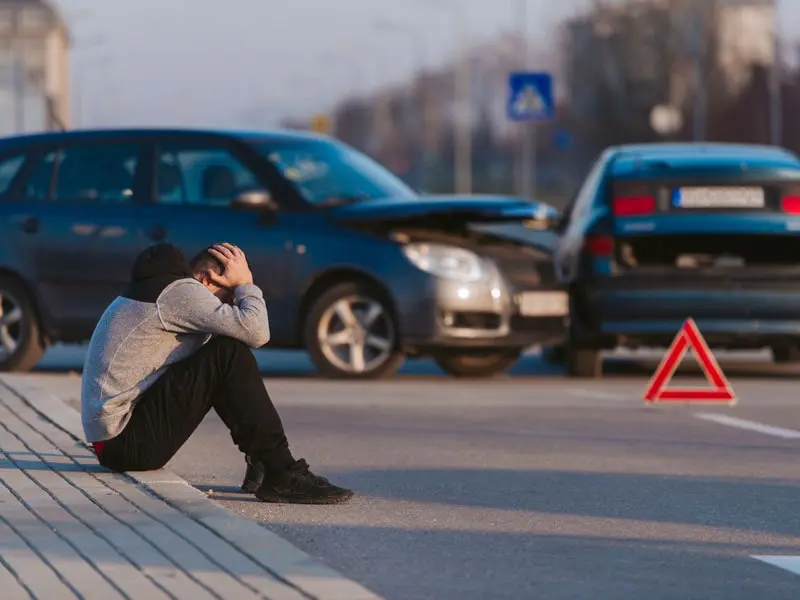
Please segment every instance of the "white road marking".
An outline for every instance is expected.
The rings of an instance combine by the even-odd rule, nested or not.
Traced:
[[[800,439],[800,431],[789,429],[776,427],[752,421],[729,416],[724,414],[710,413],[699,413],[695,415],[697,418],[736,428],[747,430],[785,439]]]
[[[791,572],[800,576],[800,556],[783,556],[755,555],[750,557],[771,565]]]
[[[623,401],[627,399],[624,396],[618,393],[608,392],[583,388],[568,388],[567,393],[571,395],[586,398],[593,398],[609,400],[614,400]]]

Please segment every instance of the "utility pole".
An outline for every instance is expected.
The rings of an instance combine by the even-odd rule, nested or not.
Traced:
[[[778,22],[776,2],[772,2],[771,8],[773,12],[772,17],[773,29],[772,33],[773,39],[773,63],[770,69],[770,143],[777,146],[782,145],[782,131],[783,127],[782,114],[782,81],[781,44]]]
[[[695,142],[704,141],[706,137],[707,91],[706,66],[707,62],[706,49],[706,30],[708,23],[707,12],[702,9],[708,0],[694,0],[692,24],[693,32],[694,78],[694,105],[693,136]]]
[[[429,95],[426,68],[427,70],[427,43],[424,35],[408,25],[385,19],[379,19],[374,22],[375,27],[390,33],[400,34],[410,39],[414,47],[416,75],[419,84],[414,91],[417,96],[416,108],[419,127],[418,129],[419,143],[421,147],[422,160],[417,182],[420,189],[424,189],[427,183],[428,163],[427,146],[425,137],[428,116],[430,112],[429,107]]]
[[[530,198],[534,195],[536,183],[536,127],[534,122],[523,122],[521,126],[522,130],[521,135],[522,141],[519,165],[519,175],[520,195]],[[516,0],[516,16],[521,44],[521,50],[520,65],[521,71],[527,71],[529,62],[528,25],[527,0]]]
[[[472,129],[471,98],[471,69],[466,22],[466,9],[454,2],[451,7],[455,11],[456,29],[460,56],[455,74],[456,104],[455,159],[455,181],[456,193],[463,194],[472,194]]]
[[[25,107],[25,93],[27,78],[24,48],[24,44],[21,35],[20,19],[21,15],[20,9],[16,8],[13,13],[13,22],[11,48],[13,88],[14,92],[15,132],[18,135],[24,133],[25,129],[26,114]]]

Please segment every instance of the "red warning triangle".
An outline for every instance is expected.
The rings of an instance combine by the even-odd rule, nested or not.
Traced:
[[[651,379],[643,399],[648,403],[665,401],[682,402],[726,403],[733,404],[737,401],[731,386],[693,320],[687,319]],[[713,387],[709,388],[679,389],[665,389],[689,348],[691,348],[701,367],[707,380]]]

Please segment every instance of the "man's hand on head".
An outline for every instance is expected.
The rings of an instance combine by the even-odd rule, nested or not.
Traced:
[[[239,286],[253,283],[253,277],[248,265],[245,254],[241,249],[230,243],[216,244],[209,249],[209,253],[219,260],[223,267],[223,271],[220,275],[212,270],[208,271],[208,277],[217,285],[224,288],[233,289]]]

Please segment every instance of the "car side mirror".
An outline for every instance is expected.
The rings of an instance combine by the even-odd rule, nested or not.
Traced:
[[[564,214],[548,204],[537,202],[533,204],[536,206],[533,217],[524,221],[524,226],[529,229],[540,230],[559,231],[564,220]]]
[[[278,206],[271,194],[265,190],[261,189],[254,189],[241,192],[234,197],[232,204],[234,208],[274,211],[278,211]]]

